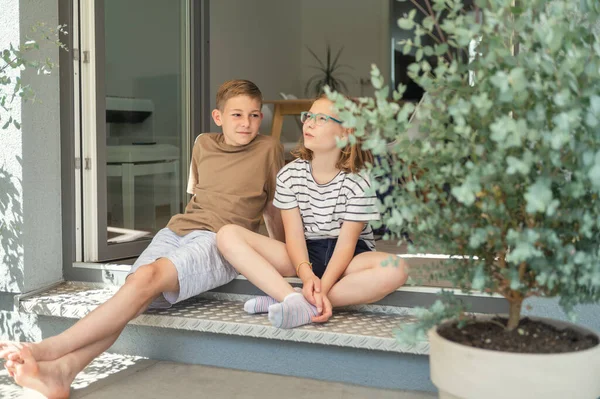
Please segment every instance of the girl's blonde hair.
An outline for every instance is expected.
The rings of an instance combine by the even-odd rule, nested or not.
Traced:
[[[373,163],[373,156],[371,151],[361,149],[362,138],[356,136],[356,143],[353,145],[349,143],[342,149],[340,156],[335,166],[346,173],[356,173],[364,168],[367,163]],[[313,152],[304,146],[304,140],[302,139],[297,148],[291,151],[291,154],[296,158],[309,161],[313,159]],[[324,94],[314,100],[315,101],[323,99],[330,101],[328,97]]]

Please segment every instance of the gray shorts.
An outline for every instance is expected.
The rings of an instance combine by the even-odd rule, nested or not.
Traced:
[[[133,265],[128,275],[134,273],[139,267],[152,263],[160,258],[166,258],[174,264],[177,270],[180,290],[176,292],[165,292],[150,305],[151,308],[167,308],[173,304],[208,291],[231,281],[237,277],[238,273],[223,257],[217,250],[216,233],[208,231],[193,231],[182,237],[167,228],[163,228],[155,236],[150,244]]]

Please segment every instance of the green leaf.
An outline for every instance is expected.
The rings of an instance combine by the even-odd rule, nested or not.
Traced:
[[[512,69],[508,77],[508,81],[515,91],[519,91],[526,90],[528,85],[527,77],[526,77],[524,69],[521,66],[516,68]]]
[[[519,173],[523,175],[528,175],[530,171],[531,167],[532,160],[530,152],[528,158],[526,154],[526,160],[521,160],[513,156],[508,156],[506,160],[508,167],[506,173],[509,175],[513,175]]]
[[[546,38],[546,43],[550,51],[554,53],[554,52],[558,51],[561,46],[563,39],[564,35],[562,31],[558,29],[554,29],[550,31],[549,30],[549,34]]]
[[[501,71],[497,71],[491,79],[490,79],[493,85],[495,86],[503,93],[509,90],[509,77],[505,72]]]
[[[412,45],[412,43],[409,39],[404,46],[402,52],[406,55],[410,53]]]
[[[473,204],[476,198],[476,194],[481,191],[481,186],[476,176],[470,175],[466,181],[462,184],[458,186],[453,187],[451,190],[452,195],[460,202],[468,206]]]
[[[600,96],[596,95],[592,95],[590,98],[590,104],[591,110],[595,115],[600,116]]]
[[[412,73],[413,74],[418,74],[421,68],[420,64],[418,63],[411,63],[407,68],[408,72]]]
[[[588,174],[590,181],[594,187],[598,190],[600,190],[600,151],[596,154],[595,158],[595,162],[592,168],[589,169]]]
[[[512,14],[516,16],[520,16],[524,11],[524,9],[525,8],[516,6],[517,7],[511,7],[510,9]]]
[[[483,266],[479,266],[476,270],[471,284],[473,289],[475,290],[479,290],[480,291],[484,289],[486,285],[486,276],[483,270]]]
[[[434,46],[435,52],[435,54],[439,56],[443,55],[448,51],[449,47],[447,43],[441,43],[443,44],[436,45]]]
[[[551,203],[553,199],[553,195],[550,186],[550,180],[542,178],[537,180],[533,185],[529,186],[524,197],[527,202],[526,209],[527,213],[532,213],[545,212],[547,208]]]
[[[400,18],[398,21],[398,25],[401,29],[406,30],[411,30],[414,28],[415,24],[413,20],[406,18]]]
[[[594,128],[600,124],[600,96],[594,95],[590,98],[590,108],[585,117],[585,122],[589,127]]]
[[[420,61],[423,57],[423,49],[418,49],[415,56],[416,61]]]
[[[427,17],[423,19],[422,24],[425,29],[430,32],[431,32],[434,26],[434,18],[431,16],[427,16]]]
[[[471,234],[469,240],[469,247],[475,249],[479,248],[479,247],[487,241],[487,233],[485,229],[476,229],[471,232]]]

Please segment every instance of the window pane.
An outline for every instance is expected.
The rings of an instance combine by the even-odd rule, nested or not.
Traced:
[[[149,238],[167,223],[171,215],[181,211],[182,163],[187,163],[182,154],[187,154],[185,65],[186,61],[186,2],[181,0],[105,0],[105,58],[107,181],[107,212],[108,240],[111,244]]]

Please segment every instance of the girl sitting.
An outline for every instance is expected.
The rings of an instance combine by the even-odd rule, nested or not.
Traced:
[[[364,193],[370,186],[368,176],[360,172],[366,162],[372,162],[372,154],[349,144],[339,149],[335,140],[345,138],[351,131],[343,127],[342,122],[333,111],[333,104],[327,97],[321,97],[312,104],[310,111],[302,113],[303,131],[303,142],[293,154],[298,158],[282,168],[277,175],[274,205],[281,210],[286,240],[285,244],[235,225],[224,226],[217,235],[218,248],[233,267],[269,296],[260,296],[246,302],[244,308],[249,313],[268,313],[268,318],[275,327],[290,328],[314,322],[326,322],[332,315],[332,308],[378,301],[404,284],[407,278],[406,263],[399,258],[397,266],[382,267],[382,262],[396,256],[376,251],[372,229],[368,222],[379,219],[375,195]],[[302,293],[296,292],[283,276],[298,276],[303,282]]]

